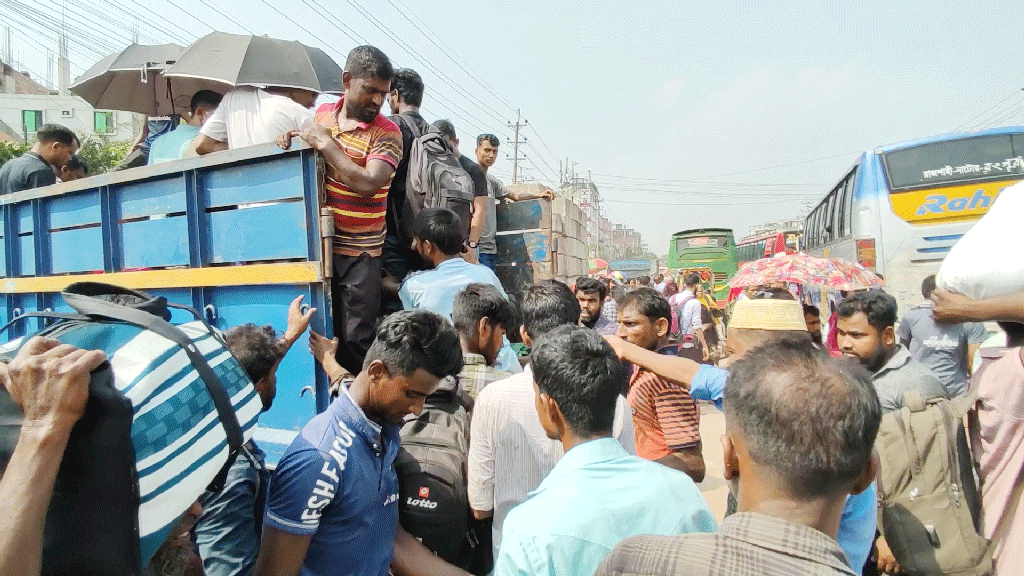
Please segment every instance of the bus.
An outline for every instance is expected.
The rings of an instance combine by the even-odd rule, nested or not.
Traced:
[[[727,282],[737,270],[736,247],[732,230],[721,228],[702,228],[678,232],[673,235],[670,244],[667,265],[670,275],[690,271],[703,272],[702,276],[710,287],[720,307],[724,307],[727,301],[729,292]]]
[[[736,243],[736,257],[739,269],[750,262],[763,258],[768,258],[780,254],[793,254],[797,252],[801,232],[797,230],[786,230],[742,239]]]
[[[862,153],[806,218],[804,229],[804,250],[812,255],[842,258],[856,262],[884,276],[887,291],[895,297],[902,311],[922,300],[920,288],[923,278],[936,272],[949,250],[987,210],[1004,189],[1024,179],[1024,127],[1005,127],[964,134],[951,134],[884,146]]]

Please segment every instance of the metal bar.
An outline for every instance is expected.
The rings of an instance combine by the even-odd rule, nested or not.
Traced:
[[[322,281],[319,262],[288,262],[281,263],[195,268],[148,270],[99,274],[84,274],[38,277],[8,278],[0,288],[0,293],[12,294],[61,291],[69,284],[82,281],[103,282],[136,289],[196,288],[202,287],[258,285],[307,284]]]

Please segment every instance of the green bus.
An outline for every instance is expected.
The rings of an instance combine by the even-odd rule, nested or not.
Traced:
[[[713,294],[721,308],[726,305],[729,292],[728,281],[737,270],[736,248],[732,229],[716,228],[701,228],[678,232],[672,236],[669,250],[667,266],[670,275],[683,274],[690,271],[699,272],[706,286],[713,286]]]

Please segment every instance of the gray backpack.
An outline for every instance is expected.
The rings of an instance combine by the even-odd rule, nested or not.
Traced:
[[[973,462],[963,422],[965,414],[974,403],[976,391],[953,401],[943,398],[924,401],[918,391],[906,393],[903,408],[883,416],[875,446],[881,461],[877,482],[879,501],[879,527],[903,572],[912,576],[981,576],[992,572],[991,548],[980,527],[980,499],[974,475]]]
[[[414,139],[411,145],[406,184],[406,200],[409,205],[413,218],[426,208],[446,208],[456,213],[461,219],[464,233],[468,234],[472,215],[474,196],[474,182],[469,173],[463,168],[454,152],[436,128],[429,125],[426,131],[422,131],[416,123],[398,115],[399,121],[405,124],[413,134]]]

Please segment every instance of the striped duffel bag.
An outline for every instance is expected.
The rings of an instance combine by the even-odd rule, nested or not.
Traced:
[[[59,470],[44,532],[43,574],[138,575],[186,511],[207,489],[218,490],[238,449],[251,438],[262,403],[252,383],[227,348],[219,332],[207,324],[196,311],[148,294],[93,281],[69,285],[61,295],[75,313],[34,312],[15,318],[44,317],[53,321],[37,333],[84,349],[101,349],[110,361],[93,372],[85,414],[74,427]],[[20,430],[20,410],[0,386],[0,458],[10,458]],[[9,362],[31,335],[0,345],[0,361]],[[198,320],[178,325],[170,324],[170,307],[190,311]]]

